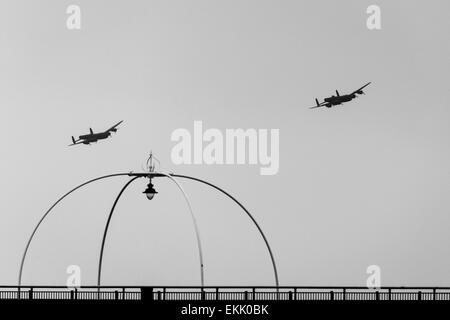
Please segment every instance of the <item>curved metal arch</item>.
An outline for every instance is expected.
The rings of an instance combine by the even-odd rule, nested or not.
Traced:
[[[265,243],[270,256],[273,268],[274,275],[276,287],[279,288],[279,282],[277,269],[275,259],[269,243],[265,235],[255,219],[250,213],[240,202],[227,192],[219,187],[211,183],[201,179],[189,176],[176,174],[171,174],[172,177],[184,178],[202,183],[214,188],[227,196],[231,199],[242,208],[249,217],[257,228]]]
[[[19,273],[19,282],[18,280],[19,291],[21,286],[24,263],[31,243],[37,231],[42,223],[54,207],[66,197],[75,191],[86,185],[99,180],[119,176],[135,176],[129,182],[123,190],[134,180],[140,177],[158,177],[165,176],[170,178],[173,177],[183,178],[199,182],[210,186],[226,195],[242,208],[246,213],[255,225],[260,233],[267,247],[271,260],[274,272],[276,286],[279,287],[278,275],[274,256],[270,247],[269,243],[262,230],[254,218],[246,208],[236,199],[224,190],[215,185],[204,180],[189,176],[184,175],[170,174],[168,175],[160,173],[118,173],[103,176],[90,180],[79,185],[68,192],[58,199],[45,213],[38,222],[29,238],[24,251],[21,261]],[[185,192],[175,179],[171,179],[175,182],[182,192],[188,204],[197,233],[198,230],[192,208]],[[201,246],[199,241],[200,237],[198,235],[197,237],[199,245],[201,269],[202,278],[203,280],[203,264],[201,250]]]
[[[105,227],[103,235],[102,241],[99,258],[98,275],[97,282],[97,284],[100,288],[102,265],[104,248],[107,234],[109,227],[110,222],[116,206],[119,200],[123,193],[130,184],[137,179],[141,177],[137,176],[136,176],[131,179],[124,185],[119,193],[116,198],[110,211]]]
[[[116,206],[121,196],[125,190],[132,182],[138,178],[146,176],[152,177],[153,176],[163,176],[168,178],[176,184],[179,189],[182,193],[188,206],[190,212],[194,227],[196,235],[198,251],[199,251],[200,271],[201,282],[201,286],[204,287],[204,271],[203,256],[199,229],[196,220],[191,204],[187,195],[182,187],[177,180],[168,174],[160,173],[156,173],[142,174],[136,174],[136,176],[127,182],[121,190],[115,200],[112,207],[106,223],[102,241],[99,260],[98,271],[97,286],[100,287],[101,285],[101,277],[104,248],[106,241],[107,234],[109,227],[110,222]]]
[[[196,235],[198,251],[199,252],[200,270],[201,286],[204,287],[204,266],[202,249],[200,233],[194,213],[190,202],[188,197],[186,193],[179,182],[173,177],[169,175],[162,173],[165,176],[174,182],[182,193],[184,197],[189,208]]]
[[[83,183],[72,189],[57,200],[45,213],[41,218],[35,227],[27,242],[25,249],[22,256],[19,273],[18,283],[19,289],[22,282],[22,277],[24,264],[26,257],[28,251],[31,243],[38,229],[42,223],[54,207],[65,198],[72,193],[77,190],[86,185],[96,181],[112,177],[130,175],[129,173],[119,173],[107,175],[92,179],[88,181]]]

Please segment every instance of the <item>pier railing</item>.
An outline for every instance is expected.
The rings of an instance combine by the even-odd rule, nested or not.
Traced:
[[[272,301],[276,300],[285,301],[329,301],[333,300],[342,301],[357,301],[380,300],[384,301],[417,300],[445,300],[450,301],[450,288],[444,287],[386,287],[370,289],[365,287],[302,287],[296,286],[290,287],[286,286],[280,287],[245,287],[241,286],[233,287],[228,286],[208,287],[152,286],[139,287],[135,286],[106,286],[98,287],[94,286],[71,288],[60,286],[24,286],[20,287],[10,286],[0,286],[0,300],[106,300],[171,301],[198,300],[215,301],[225,300],[230,301]]]

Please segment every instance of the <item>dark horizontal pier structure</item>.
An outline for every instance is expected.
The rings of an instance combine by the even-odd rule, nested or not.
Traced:
[[[171,286],[137,287],[129,286],[125,287],[117,286],[88,287],[70,288],[62,286],[24,286],[20,287],[14,286],[0,286],[0,304],[3,300],[28,301],[46,300],[77,301],[126,301],[147,302],[170,301],[195,301],[199,302],[218,301],[250,302],[255,301],[306,301],[450,301],[450,287],[384,287],[370,290],[366,287],[255,287],[230,287],[226,286],[218,287],[181,287]]]

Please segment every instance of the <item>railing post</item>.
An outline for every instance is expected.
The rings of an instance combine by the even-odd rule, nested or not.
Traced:
[[[163,300],[166,300],[166,289],[164,286],[163,291]]]
[[[376,300],[379,301],[380,299],[380,294],[378,290],[376,292]]]
[[[157,291],[158,300],[161,300],[161,291]]]
[[[436,288],[433,288],[433,300],[436,300]]]
[[[33,288],[31,287],[28,294],[29,294],[29,300],[33,300]]]
[[[256,289],[254,286],[252,289],[252,300],[255,300],[256,294]]]
[[[205,296],[206,294],[203,287],[201,289],[201,300],[205,300]]]
[[[153,301],[154,299],[154,289],[152,286],[150,289],[149,287],[150,295],[150,300]]]
[[[74,300],[74,290],[71,290],[70,293],[70,299],[73,300]]]
[[[343,300],[346,300],[346,288],[343,288]]]
[[[330,291],[330,300],[332,300],[333,302],[334,298],[334,291]]]
[[[218,300],[219,300],[219,289],[217,286],[215,289],[215,299]]]
[[[244,292],[244,299],[245,301],[249,300],[248,297],[248,292],[246,289]]]
[[[391,288],[389,288],[388,291],[388,299],[390,302],[391,298]]]
[[[418,299],[419,301],[422,300],[422,291],[418,291]]]
[[[118,300],[119,298],[119,294],[118,290],[115,290],[115,300]]]
[[[125,289],[123,286],[122,291],[122,300],[125,300]],[[151,299],[153,299],[153,291],[151,294]]]

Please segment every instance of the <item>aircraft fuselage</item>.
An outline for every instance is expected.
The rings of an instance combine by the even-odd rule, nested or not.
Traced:
[[[350,94],[348,95],[332,96],[324,99],[324,101],[330,104],[335,105],[341,104],[345,102],[348,102],[352,100],[356,97],[354,94]]]
[[[79,136],[79,139],[84,140],[88,143],[89,142],[95,142],[95,141],[108,138],[111,134],[110,132],[103,132],[99,133],[89,134]]]

